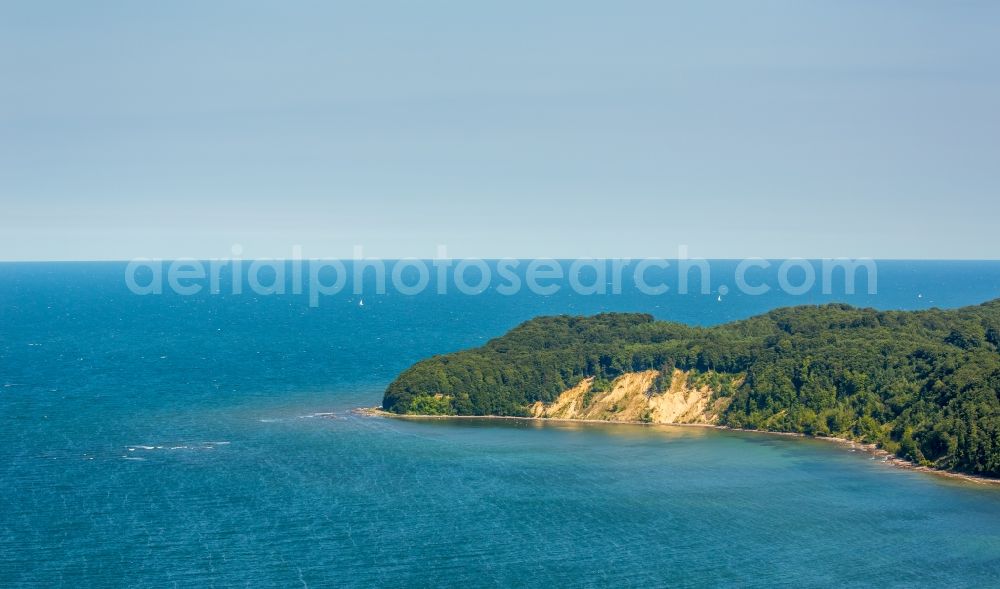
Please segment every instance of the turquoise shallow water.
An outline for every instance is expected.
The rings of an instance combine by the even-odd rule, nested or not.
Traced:
[[[616,297],[533,296],[367,296],[364,308],[346,295],[313,310],[296,297],[131,295],[121,284],[121,264],[0,266],[0,586],[132,586],[136,587],[507,586],[992,586],[1000,576],[1000,489],[895,469],[829,443],[692,428],[484,421],[405,421],[355,416],[349,409],[379,403],[382,389],[400,370],[421,357],[477,344],[538,313],[646,310],[664,318],[715,324],[780,305],[827,300],[822,295],[746,297],[620,295]],[[1000,263],[938,263],[882,262],[878,296],[828,297],[887,308],[970,305],[1000,294]]]

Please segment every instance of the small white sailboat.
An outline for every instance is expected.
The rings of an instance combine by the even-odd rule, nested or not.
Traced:
[[[364,301],[365,300],[361,299],[359,301],[359,307],[363,307],[364,305]]]

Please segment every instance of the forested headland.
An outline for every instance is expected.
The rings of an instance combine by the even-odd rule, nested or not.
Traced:
[[[844,438],[874,444],[901,457],[926,466],[988,476],[1000,477],[1000,299],[980,305],[951,310],[882,311],[839,304],[782,308],[748,319],[711,327],[697,327],[656,320],[650,315],[614,313],[585,317],[562,316],[534,318],[480,348],[424,359],[401,374],[386,390],[382,407],[389,412],[412,414],[526,416],[532,404],[553,402],[561,393],[592,377],[594,391],[606,390],[616,378],[635,371],[658,370],[661,376],[650,385],[649,396],[662,392],[675,368],[689,372],[711,387],[713,397],[728,399],[716,422],[723,426]]]

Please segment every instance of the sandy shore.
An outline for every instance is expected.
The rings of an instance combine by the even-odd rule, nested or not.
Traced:
[[[533,417],[501,416],[439,415],[427,415],[399,414],[386,411],[379,407],[357,408],[353,412],[358,415],[409,420],[509,420],[548,423],[588,423],[608,425],[638,425],[650,427],[664,426],[673,427],[692,427],[744,432],[764,435],[806,438],[834,443],[850,450],[862,452],[881,459],[882,463],[895,467],[918,471],[939,476],[980,484],[1000,484],[1000,479],[936,469],[922,466],[896,456],[874,445],[836,437],[813,436],[792,432],[776,432],[727,427],[713,424],[695,423],[676,424],[670,423],[652,423],[637,421],[615,421],[591,419],[576,419]]]

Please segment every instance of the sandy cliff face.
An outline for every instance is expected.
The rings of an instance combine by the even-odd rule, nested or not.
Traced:
[[[576,386],[564,392],[553,402],[548,405],[538,402],[530,407],[532,416],[550,418],[683,424],[700,423],[715,423],[728,400],[724,398],[712,402],[712,390],[707,387],[689,385],[687,372],[674,370],[669,390],[658,394],[651,393],[654,380],[660,374],[656,370],[623,374],[614,381],[610,390],[603,392],[592,392],[593,379],[586,379]]]

